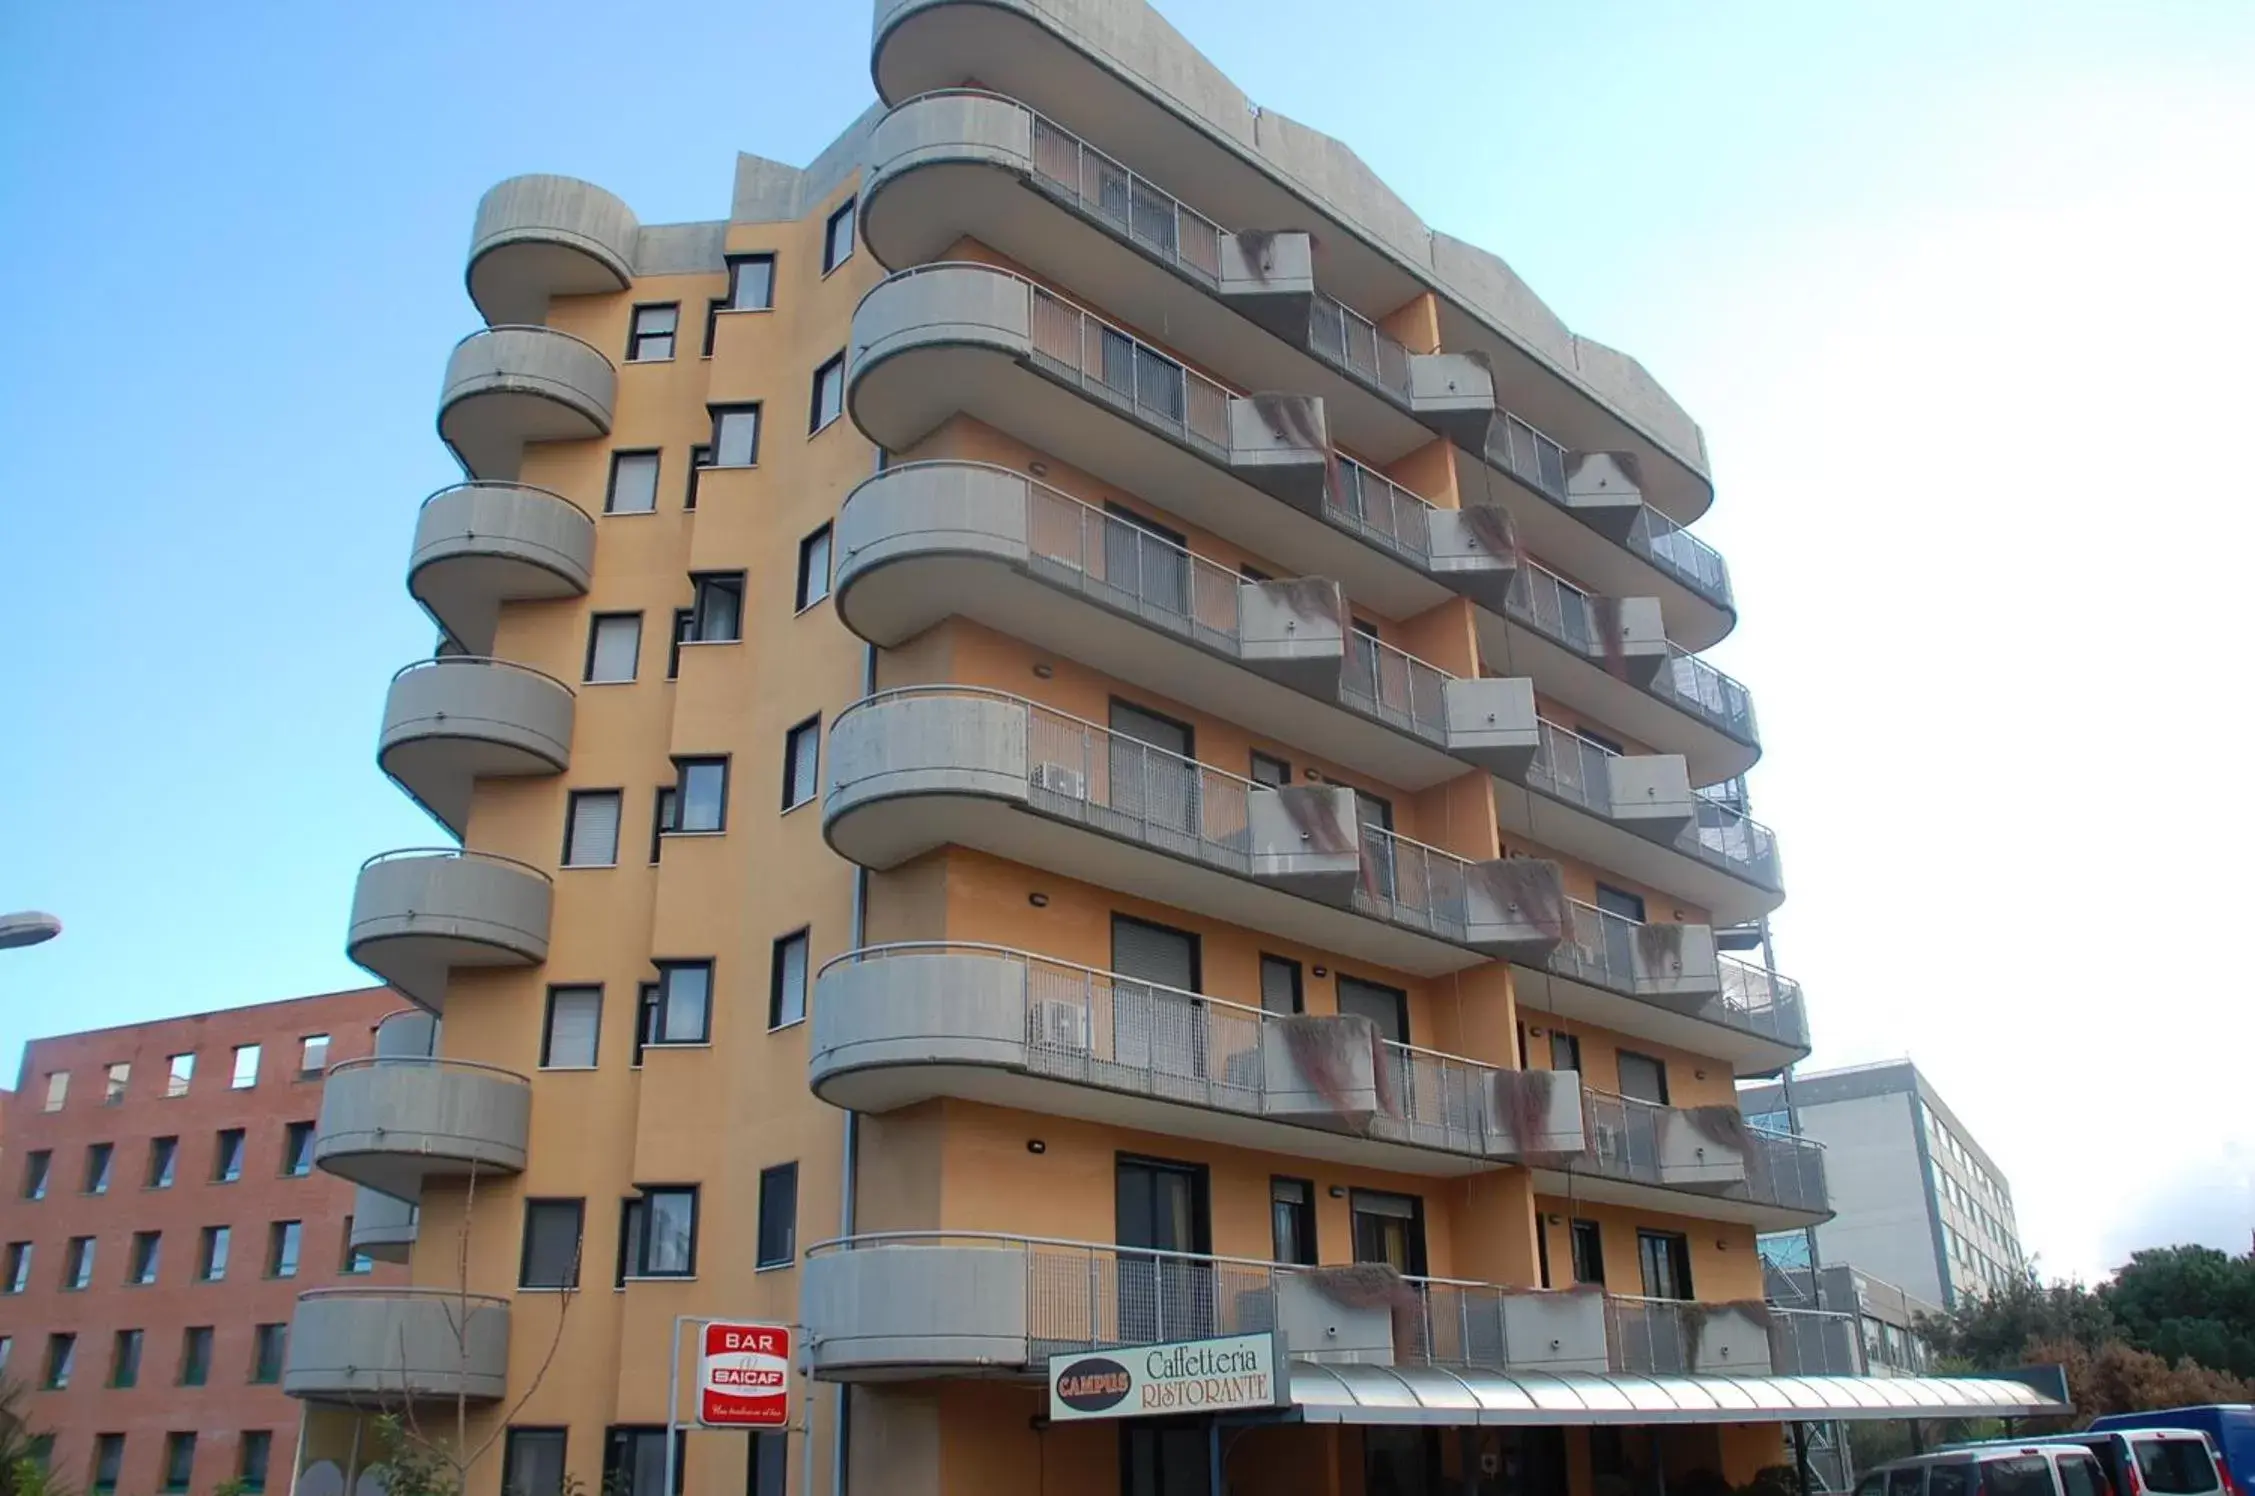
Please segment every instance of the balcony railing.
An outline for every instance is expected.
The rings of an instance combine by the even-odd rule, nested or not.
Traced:
[[[1780,878],[1775,834],[1734,807],[1704,793],[1697,796],[1694,818],[1668,843],[1681,853],[1773,887]],[[1613,812],[1609,760],[1625,756],[1546,719],[1538,718],[1540,745],[1526,778],[1530,787],[1609,819]]]
[[[1584,1111],[1590,1131],[1589,1172],[1616,1179],[1666,1188],[1688,1187],[1675,1171],[1694,1167],[1693,1143],[1714,1146],[1716,1156],[1696,1163],[1701,1172],[1728,1172],[1733,1158],[1743,1158],[1744,1181],[1723,1182],[1722,1197],[1797,1211],[1828,1210],[1821,1143],[1749,1125],[1731,1103],[1698,1109],[1702,1117],[1681,1109],[1585,1088]],[[1671,1137],[1679,1127],[1692,1129],[1680,1138]],[[1710,1185],[1721,1181],[1709,1177],[1698,1182]]]
[[[1566,936],[1547,962],[1551,971],[1591,985],[1624,993],[1636,993],[1641,981],[1672,975],[1665,969],[1668,944],[1680,944],[1679,928],[1661,924],[1645,924],[1622,915],[1577,901],[1568,901]]]
[[[1585,592],[1527,557],[1519,560],[1506,596],[1507,611],[1522,622],[1584,655],[1595,656],[1605,648],[1592,599]]]
[[[1341,454],[1336,454],[1334,481],[1326,485],[1325,507],[1333,522],[1419,566],[1430,568],[1432,555],[1430,516],[1437,506],[1372,469]]]
[[[1465,940],[1468,923],[1467,875],[1471,865],[1467,860],[1367,823],[1360,828],[1361,873],[1351,901],[1358,912],[1455,941]]]
[[[1868,1369],[1854,1313],[1773,1306],[1769,1308],[1772,1370],[1778,1375],[1865,1375]]]
[[[1056,194],[1081,211],[1105,221],[1151,253],[1181,269],[1211,289],[1219,286],[1222,230],[1217,224],[1042,114],[1012,100],[980,90],[940,90],[919,98],[968,95],[1015,107],[1028,117],[1036,184]]]
[[[1444,692],[1447,683],[1456,677],[1371,635],[1348,631],[1340,694],[1363,712],[1434,743],[1445,745],[1448,735]]]
[[[1315,292],[1310,313],[1309,340],[1311,350],[1328,362],[1385,391],[1405,405],[1411,400],[1409,353],[1405,346],[1380,330],[1374,322],[1321,291]]]
[[[1801,986],[1791,979],[1728,956],[1718,960],[1722,991],[1700,1015],[1789,1045],[1806,1046],[1809,1037]]]
[[[1240,591],[1244,579],[1237,571],[1179,545],[1126,518],[1100,510],[1036,480],[1025,479],[1028,495],[1027,538],[1032,559],[1048,580],[1064,582],[1098,600],[1144,618],[1172,632],[1221,649],[1236,650],[1241,638]]]
[[[1708,719],[1741,740],[1752,742],[1758,740],[1758,728],[1751,695],[1745,686],[1698,656],[1692,655],[1671,643],[1668,647],[1668,663],[1654,678],[1652,690],[1687,710]]]
[[[1558,799],[1583,807],[1599,817],[1610,817],[1612,802],[1609,760],[1620,755],[1545,718],[1538,717],[1539,747],[1527,775],[1528,785]]]
[[[1075,383],[1085,393],[1121,409],[1227,464],[1231,447],[1228,402],[1236,392],[1178,362],[1105,320],[1029,281],[1032,299],[1031,340],[1035,359],[1053,374]]]

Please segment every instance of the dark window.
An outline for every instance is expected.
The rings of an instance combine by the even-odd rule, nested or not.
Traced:
[[[1554,1286],[1552,1268],[1547,1217],[1538,1210],[1535,1222],[1535,1234],[1538,1262],[1538,1286],[1547,1289]]]
[[[1209,1478],[1208,1434],[1204,1427],[1188,1422],[1147,1420],[1120,1424],[1120,1490],[1128,1496],[1212,1496]],[[1365,1487],[1374,1492],[1382,1488]]]
[[[795,610],[802,611],[829,595],[831,580],[832,528],[824,525],[801,541],[799,549],[795,595]]]
[[[759,1179],[756,1267],[786,1266],[796,1260],[796,1198],[797,1166],[795,1162],[763,1169]]]
[[[2159,1496],[2200,1496],[2217,1490],[2220,1484],[2214,1463],[2203,1441],[2189,1438],[2133,1436],[2131,1442],[2138,1473],[2147,1490]]]
[[[231,1240],[231,1228],[227,1226],[203,1227],[200,1239],[196,1278],[200,1281],[221,1281],[225,1277]]]
[[[303,1224],[297,1220],[271,1222],[266,1265],[266,1275],[271,1278],[295,1277],[298,1268]]]
[[[2053,1496],[2054,1487],[2047,1461],[2039,1455],[1999,1459],[1983,1463],[1980,1487],[1985,1496]]]
[[[824,363],[814,372],[810,402],[809,434],[820,431],[836,420],[842,411],[844,383],[844,354],[840,353]]]
[[[613,454],[604,508],[609,514],[650,513],[655,511],[661,465],[661,455],[657,450],[619,451]]]
[[[578,1287],[585,1203],[578,1199],[527,1199],[520,1267],[520,1286],[530,1288],[569,1288]]]
[[[41,1149],[27,1153],[22,1192],[22,1197],[28,1200],[39,1200],[45,1198],[51,1170],[51,1150]]]
[[[777,1029],[803,1021],[807,1011],[809,953],[809,931],[801,930],[774,942],[771,961],[771,988],[769,1029]]]
[[[1292,766],[1285,760],[1256,750],[1251,753],[1251,779],[1257,784],[1278,788],[1289,787],[1292,781]]]
[[[1272,1256],[1278,1262],[1313,1266],[1318,1262],[1313,1182],[1303,1179],[1271,1177]]]
[[[1626,752],[1625,746],[1620,742],[1609,737],[1603,733],[1584,725],[1571,729],[1576,735],[1589,742],[1594,744],[1612,756],[1624,756]]]
[[[684,1277],[694,1275],[698,1193],[695,1186],[671,1187],[649,1186],[625,1202],[622,1218],[622,1277]]]
[[[1600,910],[1642,924],[1646,917],[1646,902],[1641,896],[1599,882],[1596,886],[1596,905]]]
[[[1382,1038],[1398,1043],[1409,1043],[1407,994],[1400,990],[1342,975],[1338,981],[1338,1004],[1340,1012],[1369,1018],[1376,1024]]]
[[[109,1186],[114,1147],[111,1143],[104,1142],[88,1145],[83,1188],[85,1193],[95,1195],[106,1194]]]
[[[820,725],[820,717],[813,717],[791,728],[787,734],[784,758],[782,808],[786,811],[813,800],[818,789]]]
[[[501,1489],[508,1496],[563,1496],[567,1434],[564,1428],[511,1428],[506,1431]]]
[[[766,310],[773,307],[775,257],[771,254],[727,256],[729,287],[725,305],[731,311]]]
[[[2082,1453],[2062,1453],[2057,1458],[2062,1487],[2066,1496],[2107,1496],[2109,1487],[2095,1460],[2090,1455]]]
[[[591,620],[584,681],[588,683],[625,683],[636,679],[641,623],[640,613],[595,615]]]
[[[1601,1226],[1597,1220],[1575,1219],[1570,1224],[1571,1265],[1575,1284],[1602,1285],[1606,1282]]]
[[[669,961],[656,963],[660,978],[652,985],[644,1025],[645,1043],[652,1045],[701,1044],[710,1041],[712,963],[708,961]]]
[[[1387,1264],[1405,1276],[1422,1276],[1427,1271],[1422,1201],[1417,1197],[1357,1189],[1350,1194],[1355,1260],[1359,1263]]]
[[[708,300],[704,322],[701,355],[709,360],[714,354],[720,313],[727,307],[724,298],[712,298]]]
[[[701,472],[712,464],[712,448],[706,444],[695,444],[689,450],[684,499],[684,510],[694,511],[698,506]]]
[[[788,1496],[787,1465],[787,1436],[781,1430],[757,1430],[752,1432],[749,1442],[746,1487],[746,1496]]]
[[[69,1239],[66,1245],[61,1287],[67,1291],[84,1290],[90,1286],[94,1269],[96,1242],[93,1236],[77,1236]]]
[[[1295,960],[1264,954],[1260,957],[1261,1004],[1264,1011],[1274,1015],[1291,1015],[1304,1012],[1304,1001],[1301,964]]]
[[[250,1380],[258,1384],[272,1384],[280,1381],[285,1359],[288,1327],[286,1323],[263,1323],[255,1326],[252,1365]]]
[[[119,1433],[104,1433],[97,1436],[92,1481],[93,1491],[106,1493],[114,1490],[119,1479],[126,1436]]]
[[[745,573],[740,572],[693,574],[691,579],[694,590],[691,631],[688,637],[693,643],[740,642],[745,588]]]
[[[344,1217],[340,1240],[340,1254],[338,1274],[348,1276],[366,1275],[374,1270],[374,1259],[353,1245],[354,1216],[348,1214]]]
[[[75,1335],[68,1333],[51,1333],[48,1338],[41,1385],[48,1390],[61,1390],[69,1385],[75,1359]]]
[[[210,1368],[214,1327],[200,1326],[184,1329],[178,1375],[179,1384],[185,1386],[202,1386],[207,1383]]]
[[[241,1177],[245,1136],[244,1130],[239,1128],[221,1129],[216,1135],[213,1178],[215,1182],[233,1182]]]
[[[825,223],[822,270],[825,275],[850,258],[854,249],[855,205],[850,199],[832,214]]]
[[[725,829],[728,774],[728,759],[724,757],[675,758],[677,777],[674,823],[670,830],[677,832],[718,832]]]
[[[677,792],[675,785],[670,784],[657,787],[653,802],[652,832],[648,859],[653,865],[661,861],[663,836],[674,829],[674,810]]]
[[[712,423],[710,466],[723,467],[751,466],[757,463],[761,406],[755,402],[750,404],[708,407]]]
[[[1275,580],[1272,576],[1258,569],[1248,565],[1241,565],[1238,570],[1241,581],[1249,583],[1263,583]]]
[[[1620,1094],[1625,1097],[1661,1105],[1668,1105],[1669,1097],[1665,1065],[1659,1059],[1622,1049],[1617,1055]]]
[[[568,798],[566,832],[561,862],[564,867],[602,867],[616,864],[619,825],[622,807],[622,793],[616,790],[583,790],[571,792]]]
[[[286,1123],[283,1150],[283,1174],[289,1177],[305,1177],[311,1173],[313,1159],[314,1123],[310,1121]]]
[[[143,1332],[138,1329],[118,1330],[114,1335],[109,1382],[110,1387],[124,1389],[137,1386],[143,1343]]]
[[[197,1436],[191,1432],[173,1432],[167,1434],[164,1449],[161,1490],[168,1492],[182,1492],[187,1490],[192,1478]]]
[[[240,1436],[238,1455],[238,1478],[244,1492],[259,1493],[266,1489],[271,1454],[272,1436],[269,1430],[244,1431]]]
[[[674,609],[669,648],[666,680],[678,680],[682,646],[694,637],[694,610],[687,608]]]
[[[161,1231],[143,1231],[134,1234],[131,1241],[127,1282],[131,1285],[144,1286],[154,1284],[159,1274],[161,1257]]]
[[[573,1069],[593,1068],[598,1060],[602,991],[601,986],[557,986],[549,989],[540,1063],[542,1068]]]
[[[1581,1071],[1581,1054],[1578,1036],[1563,1031],[1553,1027],[1550,1034],[1550,1050],[1551,1068],[1555,1071]]]
[[[26,1290],[32,1262],[32,1244],[28,1242],[10,1242],[6,1251],[5,1292],[11,1294],[20,1294]]]
[[[638,306],[634,308],[626,361],[670,360],[674,355],[679,316],[679,303]]]
[[[645,1045],[652,1042],[658,1017],[660,984],[653,981],[640,984],[638,988],[633,1050],[630,1065],[638,1070],[643,1064]]]
[[[601,1490],[608,1496],[661,1496],[665,1467],[665,1431],[662,1427],[616,1426],[607,1431]],[[671,1496],[682,1496],[686,1465],[686,1430],[675,1430],[674,1484]]]
[[[1639,1230],[1638,1241],[1642,1291],[1646,1298],[1688,1300],[1694,1297],[1690,1271],[1687,1239],[1682,1234]]]

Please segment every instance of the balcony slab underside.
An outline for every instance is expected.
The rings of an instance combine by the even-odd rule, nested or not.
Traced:
[[[449,972],[455,969],[532,966],[546,960],[551,899],[550,884],[530,870],[504,861],[438,856],[381,860],[364,867],[356,885],[346,955],[424,1008],[437,1013],[443,1008]]]
[[[1667,1001],[1631,996],[1541,967],[1515,963],[1512,975],[1516,1005],[1522,1014],[1552,1014],[1582,1025],[1605,1028],[1727,1062],[1742,1078],[1771,1074],[1808,1056],[1810,1046],[1805,1042],[1776,1038],[1721,1019],[1719,998],[1711,997],[1697,1002]]]
[[[507,1302],[475,1293],[464,1297],[442,1290],[338,1289],[301,1295],[290,1327],[282,1391],[297,1398],[391,1406],[434,1399],[492,1402],[505,1394],[511,1312]]]
[[[327,1077],[315,1139],[315,1164],[325,1172],[404,1201],[419,1200],[423,1181],[432,1177],[495,1176],[521,1173],[526,1163],[531,1089],[522,1078],[479,1067],[409,1060],[339,1069]]]
[[[1727,926],[1753,920],[1782,906],[1784,895],[1660,841],[1640,835],[1579,802],[1498,778],[1495,787],[1499,827],[1507,836],[1522,836],[1542,847],[1591,863],[1708,910],[1714,923]]]
[[[415,1202],[361,1186],[355,1188],[350,1243],[351,1249],[379,1261],[406,1263],[419,1233]]]
[[[1654,1212],[1688,1215],[1701,1219],[1750,1225],[1760,1232],[1796,1230],[1829,1220],[1830,1210],[1809,1210],[1751,1200],[1704,1188],[1664,1185],[1620,1179],[1579,1169],[1568,1170],[1537,1167],[1531,1171],[1536,1193]]]
[[[468,653],[481,656],[491,651],[502,603],[549,600],[584,596],[592,577],[595,531],[593,520],[566,499],[539,488],[510,484],[465,484],[433,496],[420,511],[408,575],[409,591],[438,625]]]

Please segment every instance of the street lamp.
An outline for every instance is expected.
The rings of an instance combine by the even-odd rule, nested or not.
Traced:
[[[0,950],[35,945],[51,939],[61,933],[62,924],[58,917],[34,910],[0,915]]]

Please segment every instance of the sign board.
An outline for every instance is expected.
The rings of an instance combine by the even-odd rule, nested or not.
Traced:
[[[709,1428],[780,1428],[788,1426],[791,1358],[791,1330],[786,1326],[738,1322],[710,1322],[703,1325],[698,1366],[698,1423]]]
[[[1289,1406],[1288,1371],[1281,1334],[1265,1333],[1054,1356],[1048,1361],[1049,1415],[1053,1421],[1168,1415]]]

